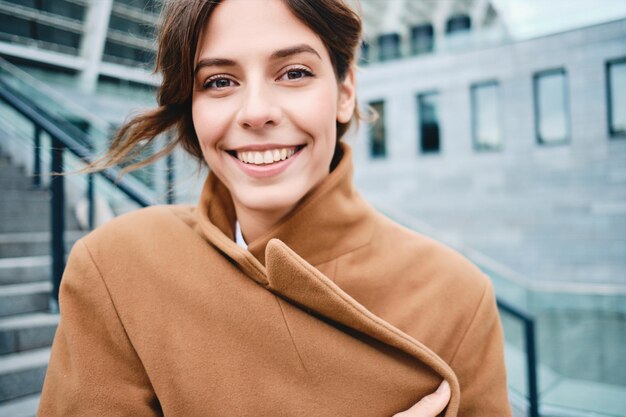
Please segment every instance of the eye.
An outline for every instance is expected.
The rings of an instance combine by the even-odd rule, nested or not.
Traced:
[[[214,76],[205,81],[203,85],[203,89],[224,89],[229,87],[233,87],[237,85],[232,79],[221,76]]]
[[[290,68],[278,79],[283,80],[294,80],[301,79],[307,77],[313,77],[314,75],[311,71],[305,68]]]

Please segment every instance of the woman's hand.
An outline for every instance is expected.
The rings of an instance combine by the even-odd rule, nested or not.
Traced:
[[[444,380],[435,392],[423,398],[417,403],[409,409],[403,412],[397,413],[392,417],[435,417],[445,408],[449,401],[450,397],[450,391],[449,384]]]

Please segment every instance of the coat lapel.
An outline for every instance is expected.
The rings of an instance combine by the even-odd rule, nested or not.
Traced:
[[[362,333],[406,353],[430,367],[451,385],[451,398],[445,416],[450,417],[456,416],[460,400],[460,390],[458,381],[452,369],[438,356],[421,343],[370,312],[282,242],[277,239],[272,239],[265,250],[268,288],[291,302],[326,318]]]

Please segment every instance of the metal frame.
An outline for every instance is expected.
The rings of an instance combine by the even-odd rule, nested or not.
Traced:
[[[498,152],[502,151],[504,146],[502,142],[503,136],[503,131],[500,118],[497,120],[500,137],[500,142],[498,146],[494,147],[485,147],[480,145],[477,140],[477,131],[478,125],[477,121],[478,111],[478,104],[476,98],[476,91],[481,88],[495,86],[497,89],[497,97],[498,103],[496,103],[499,108],[501,95],[500,90],[501,86],[498,80],[493,79],[488,81],[473,83],[470,85],[471,119],[472,143],[474,151],[482,153]]]
[[[527,361],[527,377],[529,402],[528,417],[539,417],[539,401],[538,386],[537,363],[537,351],[535,339],[535,320],[531,315],[523,311],[500,299],[497,299],[497,304],[500,310],[520,321],[524,326],[524,333]]]
[[[615,59],[610,60],[605,63],[605,78],[606,88],[607,110],[607,129],[610,139],[621,139],[626,138],[626,132],[617,132],[613,130],[612,122],[613,120],[613,110],[612,101],[613,89],[611,83],[610,74],[610,70],[611,66],[617,64],[626,65],[626,57]]]
[[[535,123],[535,135],[537,143],[543,146],[560,146],[571,142],[571,136],[572,132],[571,127],[571,118],[569,102],[569,89],[567,72],[565,68],[557,68],[555,69],[543,70],[533,74],[533,102]],[[559,74],[563,76],[564,86],[563,96],[564,100],[563,104],[563,108],[565,115],[566,134],[562,140],[552,142],[543,140],[541,136],[540,127],[539,93],[538,82],[540,77]]]

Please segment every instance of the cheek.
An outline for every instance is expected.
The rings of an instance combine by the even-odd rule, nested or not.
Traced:
[[[318,86],[301,95],[290,102],[289,107],[290,119],[294,121],[301,129],[309,133],[315,140],[326,139],[336,140],[334,136],[336,122],[337,96],[337,87],[329,84],[322,87]]]
[[[200,146],[204,154],[206,159],[215,148],[227,125],[227,120],[224,107],[214,106],[211,105],[200,97],[192,100],[192,118],[195,131],[199,141]]]

